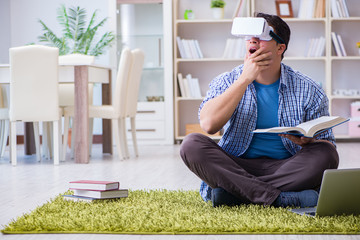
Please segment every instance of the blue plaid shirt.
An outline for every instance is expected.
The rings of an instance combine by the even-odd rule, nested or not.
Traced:
[[[324,116],[329,115],[328,108],[328,99],[325,93],[321,87],[309,77],[301,73],[282,63],[281,70],[279,90],[279,97],[278,118],[279,126],[295,126],[301,123]],[[251,142],[253,135],[252,131],[255,130],[257,117],[257,102],[254,84],[252,82],[247,88],[242,99],[229,120],[224,127],[224,133],[218,144],[223,149],[229,154],[238,157],[245,153]],[[236,81],[242,72],[244,66],[242,65],[236,67],[230,72],[223,73],[215,78],[209,85],[210,88],[199,108],[199,112],[207,101],[220,95]],[[281,138],[286,149],[293,155],[302,148],[295,144],[287,138]],[[211,188],[203,181],[200,188],[200,193],[203,199],[207,201],[211,199]],[[335,144],[334,136],[331,130],[319,134],[316,138],[327,140]]]

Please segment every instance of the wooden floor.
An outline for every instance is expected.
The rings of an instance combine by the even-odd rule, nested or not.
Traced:
[[[200,180],[185,167],[179,155],[179,145],[155,146],[141,146],[139,150],[140,157],[136,158],[132,157],[124,161],[120,161],[117,156],[101,155],[101,145],[94,145],[91,159],[89,164],[75,164],[73,160],[68,160],[55,167],[49,159],[38,163],[35,156],[23,156],[23,146],[18,146],[18,165],[13,168],[9,162],[9,151],[6,152],[5,158],[0,159],[0,222],[1,228],[12,219],[32,210],[37,206],[41,205],[51,198],[67,190],[69,181],[79,179],[91,179],[120,181],[122,187],[134,189],[199,189]],[[323,235],[230,235],[223,236],[211,235],[190,236],[186,235],[175,236],[161,235],[129,235],[67,234],[63,235],[59,234],[15,235],[0,235],[0,239],[78,239],[128,239],[132,240],[139,239],[143,240],[158,239],[162,240],[173,239],[199,239],[204,240],[227,239],[265,240],[276,239],[316,239],[332,240],[339,239],[349,240],[354,239],[360,239],[360,235],[345,236]],[[360,143],[338,143],[338,149],[340,157],[340,168],[360,168]]]

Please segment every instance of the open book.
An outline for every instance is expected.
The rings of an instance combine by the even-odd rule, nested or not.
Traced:
[[[257,129],[252,132],[256,133],[270,133],[285,134],[289,134],[308,137],[313,137],[329,129],[345,122],[349,120],[338,116],[322,116],[322,117],[306,122],[300,124],[294,127],[276,127],[265,129]]]

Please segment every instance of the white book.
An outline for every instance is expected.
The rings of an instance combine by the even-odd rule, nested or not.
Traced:
[[[315,39],[313,38],[312,38],[308,40],[308,46],[306,54],[307,57],[312,57],[313,47],[314,49],[314,43]]]
[[[298,14],[298,18],[304,18],[305,12],[305,6],[304,8],[305,2],[307,0],[301,0],[299,6]]]
[[[337,116],[323,116],[316,119],[305,122],[293,127],[276,127],[265,129],[257,129],[252,132],[257,133],[263,133],[284,134],[289,134],[293,135],[309,137],[313,137],[332,128],[349,120],[349,119],[344,118]]]
[[[109,190],[105,191],[95,190],[89,190],[75,189],[73,195],[76,196],[86,197],[90,198],[101,199],[114,198],[127,197],[128,195],[128,191],[127,189]]]
[[[238,2],[233,15],[233,18],[238,17],[246,17],[246,10],[247,0],[238,0]]]
[[[345,17],[348,17],[346,18],[350,17],[349,12],[347,5],[346,0],[341,0],[341,4],[344,10]]]
[[[308,19],[313,17],[315,2],[314,0],[301,0],[299,11],[298,17]]]
[[[240,47],[241,45],[240,50],[240,58],[244,58],[246,54],[246,44],[244,40],[242,39],[238,39],[239,43],[240,41]]]
[[[234,48],[232,50],[232,58],[237,59],[235,58],[239,58],[239,55],[240,47],[238,39],[234,39]]]
[[[230,50],[229,54],[229,58],[233,59],[236,58],[237,41],[237,39],[231,39]]]
[[[317,57],[319,56],[319,52],[320,38],[315,38],[314,41],[314,45],[312,51],[312,57]]]
[[[184,83],[183,77],[181,73],[178,73],[178,82],[180,94],[181,97],[187,97],[185,88]]]
[[[189,47],[191,54],[191,58],[193,59],[197,59],[199,58],[195,47],[194,40],[190,39],[184,41],[188,42],[187,43]]]
[[[193,97],[196,98],[202,98],[201,90],[200,88],[199,79],[197,78],[193,78],[191,79],[192,83],[192,84],[194,95]]]
[[[184,78],[183,79],[183,83],[185,92],[185,96],[183,96],[188,98],[191,97],[190,86],[189,87],[189,82],[187,77],[186,77]]]
[[[189,42],[187,39],[182,39],[182,41],[184,48],[185,54],[187,59],[189,59],[193,58]]]
[[[320,37],[320,41],[319,48],[318,57],[320,57],[324,56],[325,52],[325,48],[326,40],[324,37]]]
[[[177,39],[177,43],[181,59],[182,58],[187,58],[186,53],[184,48],[183,43],[180,37],[178,36],[175,38]]]
[[[229,37],[226,41],[226,42],[222,58],[226,58],[225,59],[229,58],[231,39]]]
[[[195,98],[196,93],[195,92],[194,83],[193,83],[191,74],[187,74],[186,76],[186,80],[188,84],[189,90],[189,97],[194,98]]]
[[[333,45],[335,49],[336,55],[338,56],[342,56],[342,55],[339,43],[338,42],[337,34],[335,32],[331,32],[332,39]]]
[[[243,0],[238,0],[237,3],[236,8],[235,6],[235,10],[233,14],[233,18],[237,17],[241,17],[239,16],[241,8],[241,7],[243,3]]]
[[[200,47],[198,40],[194,40],[195,45],[199,58],[203,58],[203,54]]]
[[[336,2],[336,0],[331,0],[331,7],[332,17],[334,18],[338,18],[340,17],[338,9]]]
[[[343,43],[341,35],[338,34],[337,37],[340,48],[342,55],[343,56],[347,56],[347,54]]]
[[[341,18],[345,17],[345,13],[341,3],[339,0],[336,0],[336,5],[339,13],[339,17]]]

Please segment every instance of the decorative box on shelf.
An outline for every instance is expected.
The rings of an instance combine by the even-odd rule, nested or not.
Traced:
[[[354,117],[356,118],[351,118],[348,125],[349,127],[348,131],[348,135],[352,137],[360,137],[360,117]]]
[[[356,102],[351,103],[351,117],[355,118],[356,117],[360,117],[360,101],[356,101]]]

